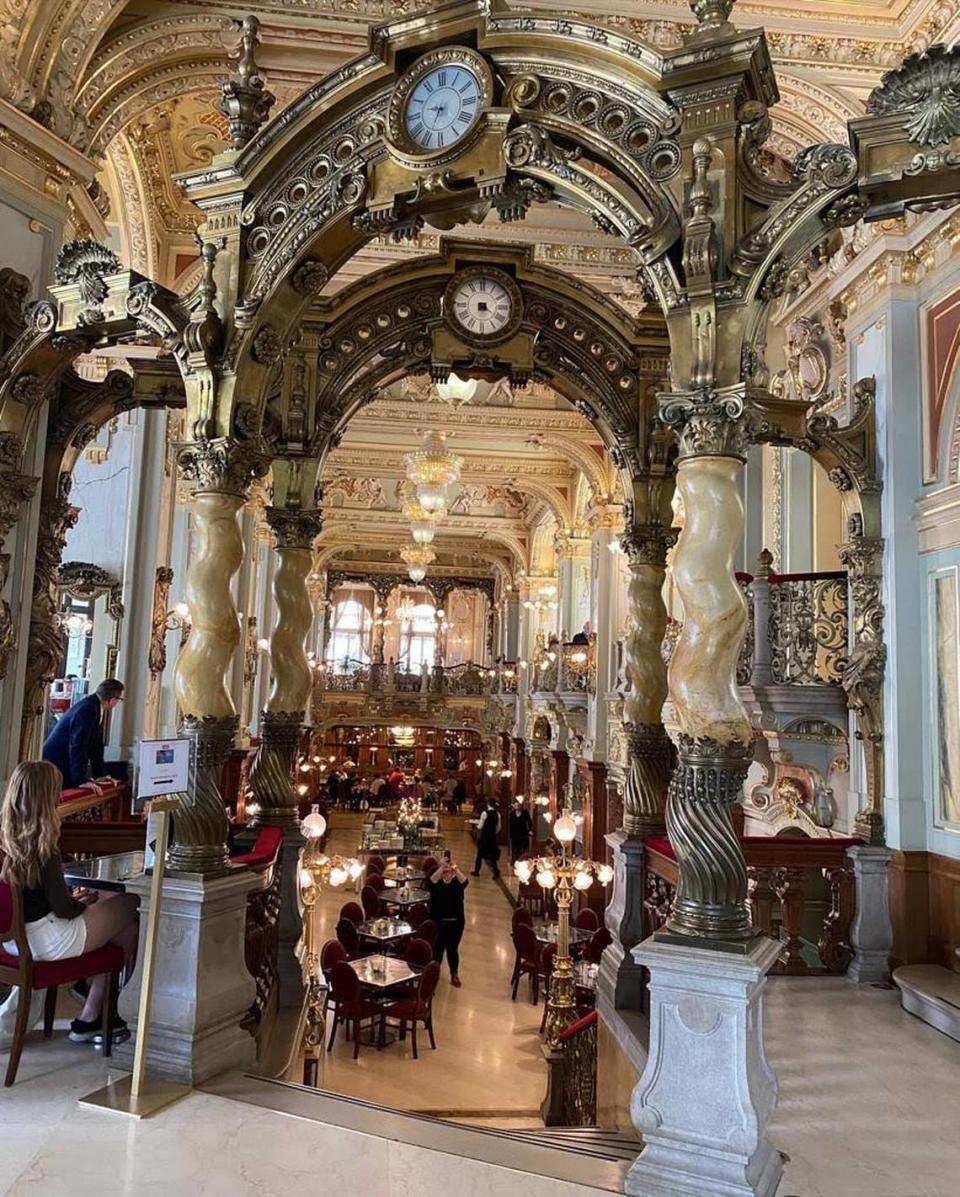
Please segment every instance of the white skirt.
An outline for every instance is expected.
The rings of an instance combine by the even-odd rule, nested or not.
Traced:
[[[52,961],[71,958],[84,954],[86,940],[86,922],[82,915],[68,919],[49,913],[40,919],[26,924],[26,935],[34,961]],[[13,956],[18,955],[16,943],[10,942],[3,945],[4,951]]]

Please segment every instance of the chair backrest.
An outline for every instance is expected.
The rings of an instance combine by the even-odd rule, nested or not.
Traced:
[[[536,959],[539,954],[540,948],[539,942],[532,926],[521,921],[514,927],[512,935],[515,947],[522,958],[529,959]]]
[[[331,976],[331,986],[334,999],[337,1003],[351,1004],[358,1001],[360,992],[360,979],[347,962],[341,961],[334,965]]]
[[[14,942],[17,946],[18,954],[17,965],[0,965],[0,978],[7,984],[27,984],[32,968],[32,954],[26,935],[23,916],[22,893],[19,888],[0,880],[0,946],[5,942]]]
[[[422,968],[431,962],[433,955],[431,946],[427,941],[420,938],[415,938],[410,940],[404,955],[405,962],[412,968]]]
[[[600,920],[598,914],[593,910],[589,908],[584,908],[577,913],[575,920],[575,927],[582,930],[597,931],[600,926]]]
[[[417,931],[418,938],[425,940],[431,947],[435,946],[438,936],[438,929],[436,923],[431,919],[426,919],[420,925]]]
[[[540,958],[540,962],[541,970],[544,975],[549,977],[552,973],[557,953],[557,945],[554,943],[548,943],[542,950]]]
[[[6,882],[0,880],[0,942],[11,938],[10,934],[13,928],[15,899],[12,887]]]
[[[429,914],[429,909],[425,903],[417,903],[407,908],[406,919],[411,925],[415,929],[419,928],[428,918]]]
[[[519,907],[514,910],[512,917],[512,927],[515,928],[518,924],[523,923],[532,927],[533,921],[533,917],[530,911],[524,907]]]
[[[368,885],[365,885],[361,892],[361,899],[364,915],[369,919],[375,918],[379,913],[379,906],[380,900],[377,891]]]
[[[346,961],[347,953],[342,943],[336,939],[325,941],[321,950],[320,959],[320,968],[325,978],[329,981],[335,963]]]
[[[366,879],[365,888],[373,889],[377,893],[382,893],[386,888],[386,882],[382,875],[376,873],[372,873]]]
[[[586,956],[593,963],[599,963],[604,950],[612,943],[612,935],[606,927],[601,927],[593,935],[586,950]]]
[[[379,855],[373,855],[368,858],[366,870],[368,880],[373,873],[382,874],[386,868],[386,863],[385,858]]]
[[[355,924],[363,922],[365,917],[364,912],[364,908],[358,903],[354,901],[349,901],[342,906],[338,916],[341,920],[345,919]]]
[[[359,949],[359,936],[355,923],[348,919],[341,919],[336,925],[336,937],[349,956],[357,953]]]
[[[439,861],[433,856],[428,856],[423,863],[423,868],[424,876],[429,879],[436,871],[439,866]]]
[[[418,1003],[429,1005],[437,988],[440,976],[440,966],[432,960],[424,967],[419,984],[417,998]]]

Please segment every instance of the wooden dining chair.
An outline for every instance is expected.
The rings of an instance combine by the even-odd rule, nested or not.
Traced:
[[[28,1034],[33,991],[46,989],[43,1037],[50,1040],[53,1031],[58,987],[105,974],[109,977],[103,1008],[103,1057],[111,1057],[113,1026],[120,975],[124,965],[124,953],[121,947],[109,944],[74,957],[53,961],[34,961],[26,934],[21,889],[0,881],[0,945],[10,942],[17,946],[17,955],[11,955],[0,946],[0,983],[19,987],[17,1014],[4,1083],[9,1088],[15,1082],[25,1038]]]
[[[541,970],[541,946],[532,927],[521,922],[513,930],[512,937],[516,953],[514,967],[511,979],[511,1000],[515,1000],[521,977],[525,974],[530,978],[531,1002],[536,1005],[539,994],[539,977]]]
[[[365,885],[361,892],[361,901],[364,915],[366,919],[374,919],[378,917],[380,912],[380,899],[379,895],[375,889],[369,885]]]
[[[593,932],[597,931],[600,927],[600,919],[596,911],[586,907],[578,912],[575,918],[574,925],[578,930],[587,930]]]
[[[363,996],[360,979],[347,962],[341,961],[334,964],[331,975],[334,1015],[331,1033],[327,1051],[332,1050],[338,1027],[343,1022],[348,1039],[352,1028],[354,1046],[353,1058],[358,1059],[360,1044],[361,1024],[369,1018],[372,1030],[381,1013],[381,1007]]]
[[[408,908],[406,915],[406,919],[416,931],[429,917],[429,907],[424,903],[416,903]]]
[[[341,918],[336,926],[335,933],[337,939],[345,951],[348,959],[355,959],[362,955],[359,935],[356,924],[352,920]]]
[[[372,873],[366,879],[364,888],[370,888],[379,893],[383,893],[386,888],[386,882],[383,876],[377,873]]]
[[[436,1048],[432,1015],[432,1001],[440,978],[440,966],[432,960],[424,967],[415,996],[385,1005],[382,1015],[385,1024],[388,1018],[395,1018],[399,1024],[399,1037],[404,1040],[408,1023],[411,1028],[413,1058],[418,1060],[417,1041],[417,1024],[422,1022],[427,1030],[432,1050]]]

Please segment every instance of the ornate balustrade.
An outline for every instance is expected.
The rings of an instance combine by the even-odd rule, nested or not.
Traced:
[[[769,588],[768,640],[771,648],[771,666],[774,683],[786,685],[840,685],[848,644],[847,577],[843,572],[771,576],[767,581]]]
[[[496,675],[495,691],[502,695],[517,695],[519,690],[519,665],[512,661],[502,661],[499,666]]]
[[[596,688],[596,646],[594,642],[583,644],[575,643],[559,644],[555,643],[535,658],[529,687],[530,693],[593,694]]]
[[[772,972],[789,975],[817,975],[845,973],[852,957],[848,934],[855,914],[854,872],[846,851],[860,839],[789,837],[745,837],[741,841],[748,868],[753,925],[783,942],[782,952]],[[665,922],[672,903],[678,875],[677,861],[668,839],[652,836],[645,843],[644,925],[646,934],[651,934]]]
[[[597,1085],[598,1015],[594,1009],[559,1034],[560,1045],[557,1051],[545,1051],[548,1068],[547,1092],[541,1110],[545,1126],[587,1127],[597,1125]]]
[[[407,670],[400,668],[393,662],[367,664],[359,661],[351,660],[339,663],[335,668],[329,664],[317,673],[316,688],[319,693],[413,693],[448,694],[452,696],[481,696],[493,693],[499,683],[501,687],[507,680],[504,673],[470,662],[448,667],[436,666],[431,670],[425,666],[420,670]],[[516,673],[514,669],[512,691],[501,689],[502,693],[516,692]]]

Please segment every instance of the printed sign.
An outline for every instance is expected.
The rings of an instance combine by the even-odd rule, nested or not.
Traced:
[[[190,741],[186,739],[146,740],[140,742],[139,750],[137,799],[142,800],[187,791],[189,787]]]

